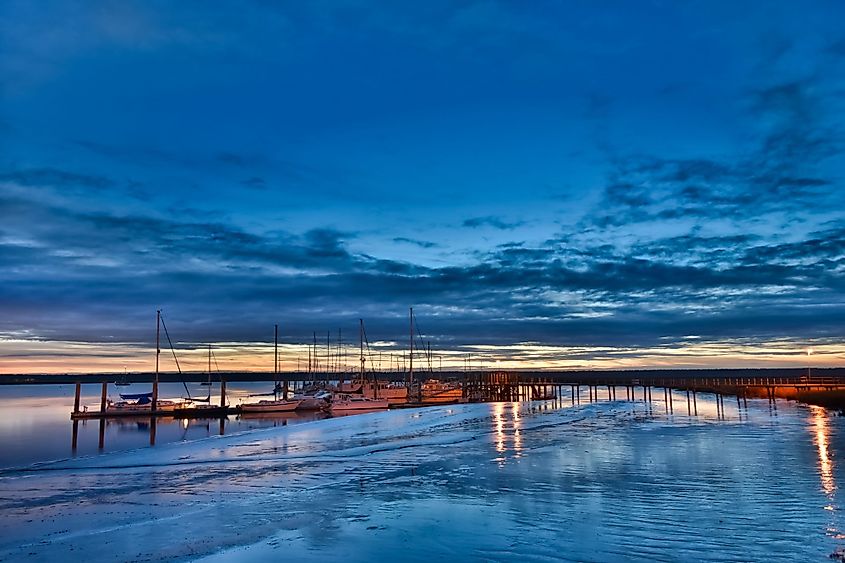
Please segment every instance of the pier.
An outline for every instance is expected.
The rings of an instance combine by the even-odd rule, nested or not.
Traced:
[[[753,398],[808,400],[813,403],[840,408],[845,404],[845,368],[816,369],[811,375],[804,369],[779,368],[772,369],[630,370],[577,370],[555,371],[479,370],[418,371],[412,375],[408,372],[368,372],[365,377],[393,383],[416,385],[427,380],[460,383],[462,402],[526,401],[569,397],[572,402],[606,400],[651,400],[655,389],[661,389],[668,398],[671,390],[686,392],[692,409],[698,393],[735,396],[738,402]],[[10,374],[0,376],[0,384],[26,385],[59,384],[75,384],[73,418],[98,418],[106,415],[107,386],[112,383],[155,383],[155,372],[132,373]],[[178,416],[193,417],[224,416],[238,413],[238,408],[226,404],[226,383],[266,381],[284,384],[286,389],[353,380],[361,375],[356,372],[284,372],[233,371],[211,373],[210,380],[220,386],[220,405],[212,409],[184,409]],[[209,381],[208,372],[158,372],[158,382],[200,383]],[[80,410],[81,386],[98,383],[101,387],[100,410]],[[424,406],[422,401],[409,399],[409,406]],[[173,416],[172,412],[154,412],[150,416]]]

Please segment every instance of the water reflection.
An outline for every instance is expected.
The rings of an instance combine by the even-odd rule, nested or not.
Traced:
[[[521,408],[523,404],[517,402],[509,403],[497,402],[491,404],[492,410],[492,420],[494,429],[495,449],[500,454],[504,454],[507,450],[509,441],[515,458],[519,458],[523,449],[522,436]],[[499,457],[497,461],[504,463],[504,457]]]
[[[814,406],[810,406],[814,433],[814,441],[818,451],[819,467],[822,488],[825,493],[831,500],[836,487],[833,472],[833,464],[829,449],[830,429],[829,431],[827,413],[823,407]],[[832,510],[832,506],[827,508]]]
[[[504,403],[497,402],[493,404],[493,421],[495,425],[496,437],[496,451],[502,454],[505,450],[504,441],[504,420],[503,416],[504,410]]]

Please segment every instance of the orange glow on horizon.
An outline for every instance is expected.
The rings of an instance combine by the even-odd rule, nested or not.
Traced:
[[[707,342],[689,341],[654,347],[552,346],[534,343],[519,343],[507,346],[477,345],[448,350],[433,350],[432,370],[494,369],[558,370],[573,369],[605,369],[764,368],[768,367],[817,368],[845,366],[845,345],[825,343],[813,344],[811,357],[807,355],[807,347],[785,339],[756,344],[728,341]],[[39,340],[22,338],[0,338],[0,373],[148,372],[154,370],[155,356],[153,347],[121,343],[93,343]],[[225,342],[211,344],[220,371],[273,371],[273,343],[240,343]],[[308,358],[308,344],[279,344],[280,371],[306,370]],[[207,345],[182,345],[176,352],[183,370],[203,372],[207,369]],[[370,346],[376,357],[381,353],[383,367],[402,365],[408,353],[398,342],[378,342],[376,347]],[[346,345],[343,365],[352,370],[357,369],[357,347]],[[162,347],[161,371],[177,371],[170,350]],[[324,347],[317,347],[318,371],[325,370],[326,355]],[[422,357],[415,357],[415,368],[428,369]],[[374,357],[371,365],[379,366],[378,360]]]

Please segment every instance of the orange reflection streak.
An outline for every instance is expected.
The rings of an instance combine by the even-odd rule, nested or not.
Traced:
[[[815,441],[818,451],[820,473],[822,488],[827,496],[831,496],[836,488],[833,473],[833,464],[829,452],[829,431],[826,411],[823,407],[811,406],[812,418],[815,434]]]
[[[516,457],[520,456],[522,449],[521,424],[519,413],[519,403],[512,403],[512,410],[514,434],[514,440],[513,444]]]
[[[504,440],[504,422],[503,417],[504,411],[504,407],[503,403],[494,403],[493,406],[494,416],[494,420],[496,427],[496,437],[497,441],[496,446],[496,450],[501,453],[505,451]]]

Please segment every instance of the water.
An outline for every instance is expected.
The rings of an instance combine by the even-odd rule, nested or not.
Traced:
[[[150,417],[110,419],[103,421],[103,448],[99,448],[100,420],[81,420],[77,425],[76,451],[72,448],[74,428],[70,421],[75,385],[37,385],[33,386],[0,386],[0,468],[83,455],[126,450],[149,446],[150,439]],[[325,416],[319,413],[286,413],[240,418],[232,416],[223,421],[215,420],[175,420],[171,418],[157,418],[155,438],[157,444],[192,440],[226,433],[312,421]],[[236,404],[240,401],[258,401],[260,397],[250,398],[248,395],[272,391],[273,383],[228,384],[227,397],[230,404]],[[81,406],[90,406],[90,410],[99,410],[100,385],[91,384],[82,386]],[[123,387],[109,386],[109,396],[117,401],[119,393],[142,393],[150,391],[151,385],[135,384]],[[186,395],[182,383],[167,383],[160,386],[161,398],[178,398]],[[205,398],[209,393],[209,388],[189,383],[189,390],[192,396]],[[219,404],[219,387],[213,386],[210,393],[213,404]]]
[[[829,561],[829,555],[844,545],[839,487],[842,477],[838,456],[843,447],[842,419],[822,409],[781,402],[774,409],[765,401],[749,401],[747,410],[726,399],[724,413],[718,411],[713,396],[698,395],[698,415],[687,415],[685,395],[676,394],[673,415],[656,392],[654,403],[602,402],[572,406],[567,402],[476,404],[393,411],[242,431],[130,450],[121,450],[0,471],[0,559],[56,560],[61,557],[99,561],[159,559],[222,561],[264,561],[293,558],[324,561],[423,560],[628,561]]]

